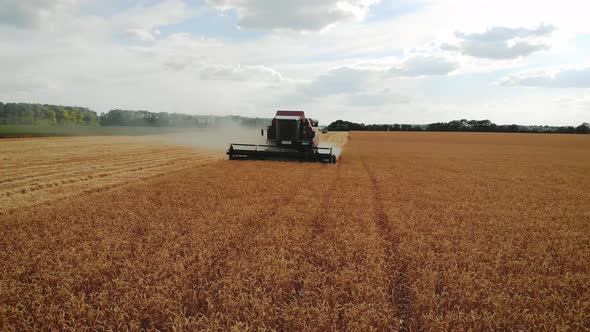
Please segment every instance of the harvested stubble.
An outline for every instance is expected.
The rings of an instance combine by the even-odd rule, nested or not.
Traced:
[[[360,330],[466,330],[471,329],[584,330],[590,326],[590,155],[590,139],[576,136],[409,133],[353,133],[338,165],[277,162],[223,161],[47,206],[0,216],[0,324],[4,329],[55,328],[139,329],[143,328],[325,330],[337,329]]]
[[[222,158],[223,154],[204,150],[200,151],[162,143],[169,139],[167,135],[144,137],[83,137],[19,139],[5,139],[0,141],[0,210],[13,209],[49,202],[114,186],[188,167],[193,167],[197,163],[208,163]]]

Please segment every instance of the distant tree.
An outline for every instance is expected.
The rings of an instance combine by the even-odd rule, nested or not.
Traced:
[[[164,112],[161,112],[157,114],[156,121],[156,125],[158,126],[165,127],[169,125],[169,114]]]
[[[354,127],[358,126],[358,124],[354,124],[357,126],[352,126],[350,125],[354,125],[350,122],[342,120],[338,120],[333,122],[328,126],[328,130],[333,131],[344,131],[355,130],[350,127]]]
[[[484,132],[493,131],[496,126],[496,125],[489,120],[470,120],[469,122],[468,120],[468,125],[471,131]]]
[[[62,126],[68,125],[71,124],[70,116],[68,112],[63,106],[55,105],[50,105],[51,109],[55,112],[56,116],[57,123]]]
[[[82,120],[84,125],[89,126],[98,126],[99,124],[99,119],[98,115],[94,112],[87,109],[83,109],[82,114]]]
[[[46,107],[44,109],[44,117],[47,122],[48,125],[52,126],[56,126],[57,124],[56,112]]]
[[[590,134],[590,124],[585,123],[575,128],[575,132],[579,134]]]
[[[57,120],[55,112],[46,106],[47,105],[34,104],[33,107],[35,115],[35,125],[46,126],[57,126]]]
[[[438,122],[436,123],[432,123],[428,125],[427,125],[426,129],[429,131],[448,131],[449,129],[449,128],[446,123]]]

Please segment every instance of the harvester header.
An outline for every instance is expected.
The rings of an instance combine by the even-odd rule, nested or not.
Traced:
[[[317,161],[335,163],[337,159],[331,148],[319,147],[319,139],[320,133],[317,128],[318,121],[305,117],[304,111],[284,110],[278,110],[266,132],[266,139],[267,143],[263,145],[232,143],[227,152],[229,159],[281,159],[307,161]],[[264,136],[264,130],[260,133]]]

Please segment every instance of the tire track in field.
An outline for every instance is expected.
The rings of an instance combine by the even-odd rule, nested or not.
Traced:
[[[414,325],[420,325],[417,317],[413,315],[408,276],[408,261],[401,256],[398,247],[400,239],[391,226],[390,221],[385,209],[378,182],[373,171],[368,165],[365,159],[362,159],[362,165],[369,177],[373,194],[373,200],[375,217],[375,221],[380,230],[385,243],[386,265],[389,272],[392,273],[388,277],[388,299],[395,305],[399,319],[399,331],[409,331],[410,322],[414,320]]]
[[[337,193],[342,180],[341,165],[338,164],[333,167],[337,168],[335,177],[327,187],[327,188],[321,195],[319,211],[315,214],[312,220],[312,235],[309,243],[308,248],[314,248],[314,244],[322,237],[328,237],[331,243],[334,243],[334,235],[328,233],[328,222],[329,218],[328,214],[331,208],[341,203],[338,196],[334,194]],[[317,250],[309,250],[306,254],[309,260],[314,266],[331,271],[336,269],[334,266],[330,267],[330,261],[324,256],[326,252]],[[344,320],[343,312],[339,310],[336,320],[330,324],[339,331],[345,330],[346,326]],[[299,298],[303,292],[303,283],[297,293]]]
[[[325,165],[330,169],[336,168],[335,172],[330,171],[320,177],[320,181],[325,176],[333,176],[326,185],[316,189],[318,194],[317,201],[319,202],[318,207],[315,211],[308,211],[310,217],[305,225],[310,228],[309,234],[306,238],[302,254],[302,258],[305,263],[311,265],[319,270],[328,271],[332,271],[336,269],[326,256],[325,248],[316,246],[322,239],[328,243],[334,243],[334,234],[330,233],[329,214],[330,210],[340,202],[339,198],[335,195],[342,180],[341,169],[341,165]],[[290,303],[303,300],[306,286],[304,280],[304,276],[298,271],[295,277],[293,293],[295,294],[287,300]],[[345,330],[344,319],[341,310],[336,319],[331,325],[336,327],[337,330]],[[278,331],[284,331],[286,323],[282,316],[277,323]]]
[[[329,167],[337,167],[336,175],[324,189],[319,197],[319,208],[312,214],[311,221],[311,227],[310,234],[307,238],[305,248],[307,248],[304,253],[304,260],[308,263],[319,269],[325,269],[330,270],[329,265],[329,260],[323,255],[324,253],[316,249],[313,245],[318,243],[318,239],[328,236],[327,232],[328,228],[328,213],[331,206],[334,206],[338,199],[334,195],[341,180],[341,169],[339,165],[326,166]],[[290,301],[300,300],[303,296],[305,285],[302,280],[304,276],[299,276],[294,288],[295,295]],[[342,316],[340,315],[336,324],[339,330],[344,329],[343,325]]]

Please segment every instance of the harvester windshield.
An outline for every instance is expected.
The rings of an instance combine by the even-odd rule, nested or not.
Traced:
[[[286,142],[282,144],[292,144],[287,142],[299,141],[299,127],[300,121],[296,120],[286,119],[281,120],[276,120],[277,124],[276,129],[277,127],[277,134],[276,136],[278,141]]]

